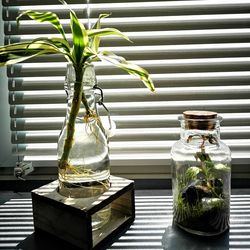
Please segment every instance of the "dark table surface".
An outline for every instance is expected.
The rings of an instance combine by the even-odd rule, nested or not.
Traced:
[[[136,191],[136,218],[134,223],[127,231],[114,241],[108,249],[131,249],[144,250],[148,249],[191,250],[206,250],[215,249],[222,250],[229,249],[231,250],[250,249],[250,189],[238,189],[232,191],[231,200],[230,231],[225,233],[219,237],[213,238],[203,238],[191,236],[172,226],[172,198],[170,190],[140,190]],[[33,223],[32,208],[30,193],[15,193],[7,191],[0,191],[0,249],[39,250],[70,250],[77,249],[55,238],[47,234],[34,233]]]

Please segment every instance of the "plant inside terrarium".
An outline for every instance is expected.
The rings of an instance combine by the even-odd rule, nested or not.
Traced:
[[[226,192],[224,187],[227,175],[231,168],[226,164],[214,162],[206,151],[205,145],[217,145],[217,139],[211,135],[193,135],[188,137],[187,144],[197,137],[201,140],[200,150],[194,154],[194,161],[181,170],[183,172],[177,173],[176,184],[176,198],[174,202],[174,221],[180,226],[186,227],[196,231],[207,232],[220,232],[228,227],[229,219],[229,194]]]

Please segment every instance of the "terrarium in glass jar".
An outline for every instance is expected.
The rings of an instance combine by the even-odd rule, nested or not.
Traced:
[[[188,232],[200,235],[209,236],[218,235],[226,231],[229,227],[230,201],[231,165],[231,155],[229,147],[220,140],[220,124],[221,118],[215,112],[203,111],[185,111],[180,118],[181,126],[181,138],[173,146],[171,151],[172,163],[172,179],[173,201],[173,223]]]

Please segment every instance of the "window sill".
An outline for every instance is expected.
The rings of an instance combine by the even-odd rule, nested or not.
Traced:
[[[250,203],[250,189],[233,189],[231,199],[231,215],[230,219],[231,227],[230,231],[219,237],[216,242],[202,239],[202,241],[197,237],[192,237],[178,230],[178,231],[172,229],[172,201],[171,190],[166,189],[162,190],[136,190],[136,218],[134,223],[127,232],[116,239],[108,249],[162,249],[165,245],[165,249],[190,249],[192,243],[192,249],[210,249],[216,246],[222,249],[228,249],[235,246],[241,245],[241,249],[250,249],[249,237],[250,225],[249,221],[250,213],[249,207]],[[33,227],[32,206],[29,192],[21,193],[16,193],[5,191],[0,191],[0,202],[0,227],[1,231],[0,244],[1,249],[46,249],[52,249],[71,250],[76,248],[71,248],[60,241],[49,236],[40,234],[38,235],[33,232]]]

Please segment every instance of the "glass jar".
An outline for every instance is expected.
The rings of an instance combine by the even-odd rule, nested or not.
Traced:
[[[87,206],[95,201],[97,197],[109,189],[110,166],[108,140],[100,119],[96,106],[96,96],[94,87],[96,83],[96,78],[93,65],[88,64],[78,71],[70,63],[67,67],[67,71],[65,84],[65,88],[67,95],[67,111],[63,127],[59,136],[58,145],[58,164],[59,186],[59,193],[64,196],[70,198],[83,198],[80,203]],[[108,221],[111,215],[111,207],[107,206],[92,216],[92,230],[98,229]]]
[[[77,198],[83,198],[98,195],[102,193],[109,187],[110,167],[108,143],[106,135],[96,108],[95,94],[93,87],[96,83],[95,71],[92,65],[87,65],[83,68],[82,75],[82,93],[84,93],[85,101],[88,106],[88,111],[82,100],[78,112],[76,112],[73,127],[70,123],[72,113],[75,87],[76,84],[75,79],[76,79],[74,67],[70,63],[67,68],[67,72],[65,84],[65,88],[67,95],[67,112],[64,124],[58,140],[58,159],[60,160],[65,152],[65,149],[69,151],[67,160],[68,164],[63,168],[59,166],[59,191],[62,195]],[[65,146],[68,134],[73,132],[74,130],[72,144],[69,150]]]
[[[220,124],[221,118],[215,112],[203,111],[185,111],[179,119],[181,123],[181,138],[173,146],[171,151],[172,165],[172,179],[173,201],[173,223],[186,231],[195,234],[207,236],[212,236],[221,234],[229,228],[230,201],[231,171],[231,155],[229,147],[220,140]]]

